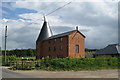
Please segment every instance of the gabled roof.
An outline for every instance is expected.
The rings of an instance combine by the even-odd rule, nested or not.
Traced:
[[[70,34],[75,31],[77,30],[72,30],[74,31],[71,31],[59,34],[55,35],[52,36],[47,39],[51,39],[61,37],[66,36]]]
[[[37,41],[42,41],[46,39],[47,39],[52,36],[52,32],[50,27],[45,19],[45,16],[44,18],[44,22],[42,28],[38,37]]]
[[[56,38],[66,36],[74,32],[75,31],[77,30],[73,30],[71,31],[70,31],[63,33],[55,35],[52,36],[45,40]],[[85,37],[83,34],[78,31],[81,35]]]
[[[120,45],[118,44],[112,44],[110,45],[109,45],[103,49],[99,51],[98,50],[95,54],[94,52],[94,55],[101,55],[114,54],[120,54]]]

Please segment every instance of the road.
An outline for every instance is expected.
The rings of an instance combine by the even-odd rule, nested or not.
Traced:
[[[33,70],[28,71],[14,70],[16,71],[9,70],[5,68],[3,68],[2,71],[2,77],[5,78],[118,78],[118,70],[117,69],[111,70],[105,70],[91,71],[76,71],[78,72],[72,71],[58,71],[60,72],[56,71],[47,71]]]
[[[23,74],[9,70],[5,68],[2,68],[2,78],[36,78],[34,76],[30,76],[30,75]]]

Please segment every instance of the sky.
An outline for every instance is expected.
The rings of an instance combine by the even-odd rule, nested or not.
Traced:
[[[49,23],[51,28],[54,35],[57,34],[63,33],[68,31],[75,30],[76,28],[77,25],[78,27],[80,32],[84,34],[86,36],[85,41],[85,48],[95,49],[99,49],[103,48],[109,44],[114,44],[118,43],[118,2],[117,2],[114,0],[102,0],[99,2],[98,0],[94,0],[93,2],[88,1],[84,2],[71,1],[71,3],[62,8],[47,16],[46,17],[46,18]],[[37,1],[32,2],[32,1],[21,0],[17,0],[10,2],[10,0],[5,2],[5,1],[0,4],[0,11],[2,15],[0,16],[2,16],[0,20],[0,40],[2,47],[3,50],[4,48],[4,38],[5,28],[6,24],[8,26],[7,43],[7,49],[26,49],[30,48],[35,49],[36,47],[36,41],[41,29],[43,22],[43,17],[44,13],[46,15],[50,13],[56,9],[68,3],[69,2],[65,2],[61,1],[62,2],[39,1],[35,2]]]

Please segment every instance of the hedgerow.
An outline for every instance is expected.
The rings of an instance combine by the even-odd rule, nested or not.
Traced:
[[[31,69],[38,69],[49,70],[53,71],[55,70],[59,71],[63,70],[66,71],[72,70],[76,71],[81,70],[91,70],[106,69],[117,69],[119,68],[120,70],[120,58],[118,57],[104,57],[88,58],[69,58],[71,57],[63,58],[59,58],[51,59],[48,57],[44,58],[43,58],[35,61],[38,61],[35,63],[34,61],[31,63],[24,62],[23,68],[24,70]],[[17,62],[16,58],[17,60],[16,56],[12,56],[10,57],[11,56],[7,57],[7,60],[11,61],[13,61],[11,60],[16,61],[17,67],[16,69],[22,69],[22,65],[21,64],[23,63]],[[4,58],[3,56],[2,58]]]
[[[111,57],[107,58],[106,57],[96,58],[71,58],[67,57],[69,58],[58,58],[49,60],[45,63],[44,64],[45,68],[44,66],[42,69],[51,70],[89,70],[104,69],[117,69],[119,65],[119,61],[118,63],[119,58],[115,57]]]

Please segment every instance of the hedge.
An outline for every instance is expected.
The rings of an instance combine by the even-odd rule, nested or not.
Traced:
[[[119,60],[120,58],[116,57],[112,57],[106,58],[107,57],[93,58],[72,58],[66,57],[68,58],[63,58],[49,59],[49,57],[46,58],[41,60],[38,60],[37,69],[52,70],[62,70],[66,71],[67,69],[67,71],[72,70],[76,70],[74,71],[81,70],[91,70],[106,69],[118,69],[120,64],[118,63],[120,63]]]
[[[58,70],[62,71],[61,70],[67,71],[72,70],[76,71],[81,70],[92,70],[107,69],[117,69],[119,68],[120,70],[120,58],[118,57],[106,57],[108,58],[104,57],[90,58],[68,58],[70,57],[64,58],[60,58],[50,59],[49,57],[45,57],[47,58],[43,58],[38,60],[37,61],[36,65],[34,62],[30,63],[25,62],[24,65],[24,70],[31,69],[36,69],[51,70],[55,70],[60,71]],[[8,57],[7,58],[7,62],[8,60],[11,61],[16,61],[16,65],[17,63],[18,65],[22,63],[17,62],[17,60],[16,56],[10,56]],[[21,65],[16,69],[21,69],[22,66]],[[4,59],[4,57],[1,58]]]

